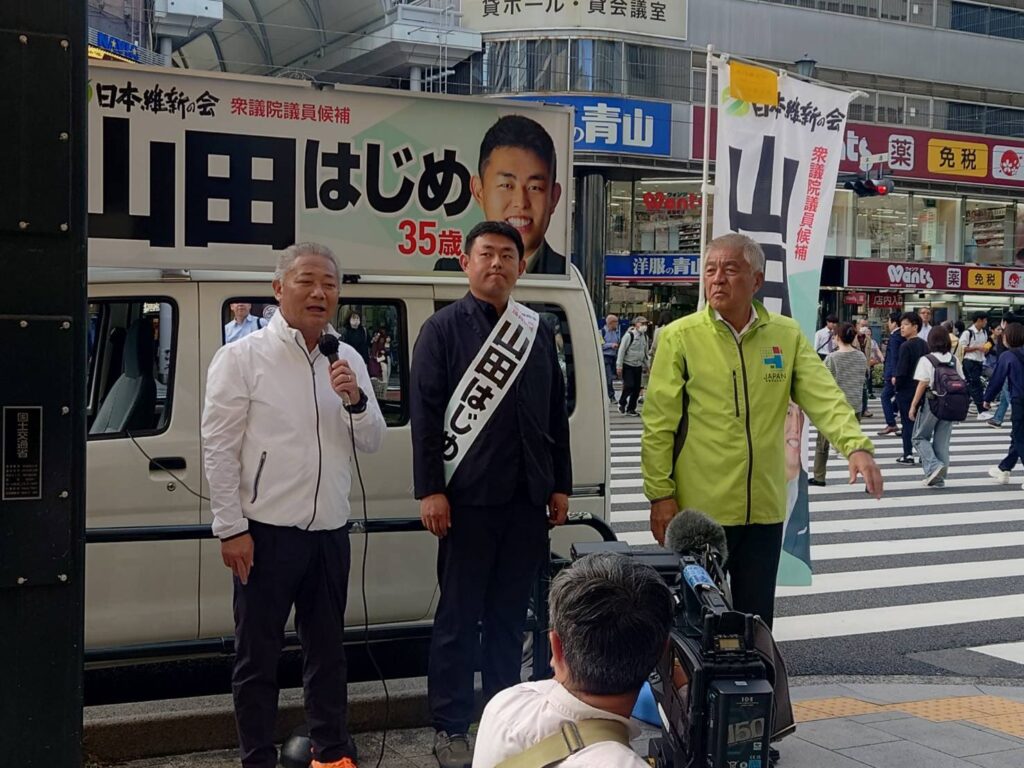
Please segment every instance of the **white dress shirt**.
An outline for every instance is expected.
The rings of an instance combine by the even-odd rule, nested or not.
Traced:
[[[639,728],[628,719],[593,707],[582,702],[554,679],[521,684],[500,692],[486,706],[480,724],[474,751],[473,768],[493,768],[506,759],[525,751],[559,730],[562,722],[595,719],[611,720],[627,725],[631,739],[640,735]],[[648,763],[628,747],[617,742],[598,742],[570,756],[560,764],[561,768],[649,768]]]

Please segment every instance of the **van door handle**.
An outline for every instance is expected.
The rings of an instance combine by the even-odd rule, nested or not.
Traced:
[[[186,460],[182,457],[159,457],[150,459],[149,468],[150,472],[167,471],[182,471],[186,469]]]

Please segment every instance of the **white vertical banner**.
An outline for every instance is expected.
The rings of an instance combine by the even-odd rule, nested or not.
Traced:
[[[794,317],[807,337],[814,338],[821,271],[851,94],[743,63],[716,59],[719,91],[712,237],[738,231],[760,242],[766,255],[765,285],[759,297],[770,311]],[[809,585],[811,578],[807,465],[808,428],[800,410],[792,405],[786,429],[787,472],[789,499],[778,583],[793,585]]]

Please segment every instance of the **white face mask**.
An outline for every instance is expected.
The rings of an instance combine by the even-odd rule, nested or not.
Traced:
[[[360,320],[357,318],[354,318],[350,319],[350,326],[353,328],[358,328],[360,325]]]
[[[637,325],[637,330],[641,333],[646,333],[647,327],[646,325],[639,325],[638,327]]]

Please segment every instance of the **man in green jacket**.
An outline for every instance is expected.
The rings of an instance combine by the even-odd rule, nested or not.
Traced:
[[[709,514],[725,528],[729,553],[727,564],[735,609],[759,615],[772,626],[775,585],[786,513],[785,422],[790,399],[802,408],[834,446],[849,460],[850,484],[863,475],[868,493],[880,499],[883,479],[873,457],[873,444],[862,432],[853,410],[794,319],[771,313],[753,298],[763,285],[765,258],[761,247],[747,235],[729,234],[711,241],[702,260],[707,307],[664,327],[650,377],[643,414],[642,465],[645,493],[651,504],[651,528],[657,541],[663,544],[666,526],[682,507],[696,508]]]

